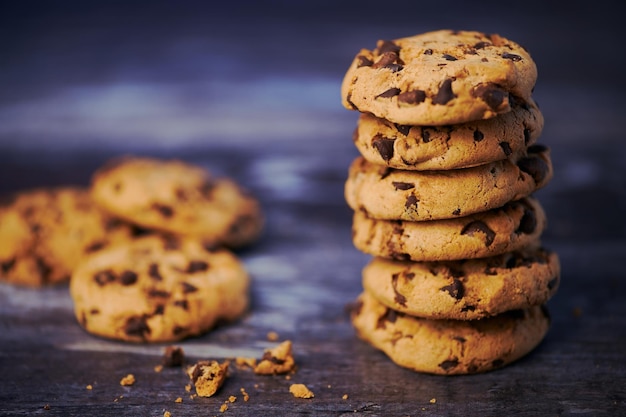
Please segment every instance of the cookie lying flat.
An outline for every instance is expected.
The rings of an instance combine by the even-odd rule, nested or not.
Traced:
[[[99,251],[86,259],[76,268],[70,283],[70,293],[74,302],[75,315],[81,326],[89,332],[103,337],[133,342],[169,342],[204,333],[216,325],[220,320],[229,321],[240,317],[248,307],[249,276],[240,261],[230,252],[225,249],[206,248],[197,240],[175,238],[158,235],[152,235]]]
[[[84,255],[115,242],[127,240],[135,232],[131,226],[113,218],[97,207],[90,198],[88,190],[70,186],[46,189],[42,188],[22,192],[14,195],[12,199],[0,207],[0,280],[19,285],[36,286],[61,283],[69,280],[72,270]]]
[[[416,222],[410,221],[372,219],[360,211],[356,211],[353,218],[352,237],[355,247],[361,251],[372,255],[397,260],[430,261],[469,259],[488,257],[523,249],[527,247],[538,246],[541,234],[546,226],[546,215],[538,201],[530,196],[520,200],[508,203],[503,207],[459,218]]]
[[[206,241],[231,247],[239,247],[250,243],[257,239],[263,226],[263,218],[259,202],[230,179],[211,177],[207,171],[198,166],[175,160],[165,161],[151,158],[123,157],[111,161],[95,173],[92,180],[92,195],[95,201],[109,212],[128,221],[146,228],[179,235],[199,237]]]
[[[514,310],[488,319],[467,321],[455,320],[432,320],[413,317],[393,310],[381,304],[365,292],[359,296],[351,317],[352,323],[359,337],[383,352],[398,365],[420,372],[447,375],[480,373],[500,368],[521,358],[529,353],[543,340],[550,326],[548,311],[542,306],[521,310]]]
[[[559,259],[556,253],[543,249],[525,249],[489,258],[456,261],[422,262],[397,261],[376,257],[362,270],[363,286],[366,292],[388,307],[413,316],[435,319],[471,320],[492,316],[511,310],[521,309],[544,304],[554,295],[559,285],[560,273]]]
[[[419,221],[460,217],[500,207],[506,203],[529,195],[546,185],[551,180],[553,171],[548,149],[542,146],[535,145],[528,149],[528,155],[515,162],[508,159],[470,168],[444,171],[411,171],[391,169],[382,165],[370,163],[362,157],[357,157],[350,166],[348,178],[345,184],[345,198],[349,206],[354,210],[361,210],[371,218],[382,219]]]
[[[509,158],[516,160],[525,156],[527,147],[535,143],[541,134],[544,123],[544,117],[532,99],[527,103],[517,100],[512,101],[512,111],[490,119],[445,126],[421,126],[399,125],[366,113],[360,115],[357,128],[354,133],[353,140],[361,155],[371,162],[385,165],[392,168],[407,170],[444,170],[470,167]]]
[[[346,108],[371,113],[380,118],[407,125],[448,125],[489,118],[510,111],[510,95],[529,100],[537,78],[537,67],[528,52],[518,44],[498,35],[471,31],[440,30],[389,41],[379,41],[373,50],[362,49],[356,56],[346,73],[341,87],[342,103]]]

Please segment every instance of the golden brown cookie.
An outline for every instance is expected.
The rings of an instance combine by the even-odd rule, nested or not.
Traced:
[[[490,317],[510,310],[523,309],[533,306],[545,304],[558,290],[560,275],[560,267],[558,255],[550,250],[540,249],[524,249],[488,258],[451,261],[427,262],[396,261],[378,257],[373,258],[363,269],[363,286],[366,292],[388,307],[407,314],[424,318],[466,320]]]
[[[133,342],[170,342],[205,333],[221,321],[231,321],[237,319],[247,310],[249,302],[249,276],[240,260],[227,250],[205,247],[197,240],[156,235],[151,235],[104,249],[83,260],[74,271],[70,285],[70,293],[74,303],[75,315],[80,325],[90,333],[103,337]]]
[[[142,157],[122,157],[112,160],[93,175],[91,191],[94,200],[103,208],[114,215],[145,228],[167,233],[200,238],[207,242],[230,247],[239,247],[253,242],[260,236],[264,220],[259,202],[231,179],[223,178],[215,178],[203,168],[180,160],[164,160]]]
[[[129,225],[107,214],[96,206],[90,197],[88,190],[80,187],[67,186],[52,188],[41,188],[21,192],[17,194],[0,208],[0,280],[19,285],[38,286],[67,282],[74,268],[81,258],[94,251],[116,242],[128,240],[136,231]]]
[[[518,97],[525,101],[529,100],[537,78],[537,68],[529,53],[520,45],[499,35],[470,31],[439,30],[390,41],[379,41],[373,50],[363,49],[357,54],[346,73],[341,87],[342,103],[346,108],[366,113],[403,125],[444,125],[464,123],[475,120],[488,119],[511,110],[511,96]]]
[[[378,164],[374,164],[361,157],[357,157],[350,166],[348,178],[345,184],[345,198],[351,209],[362,211],[372,218],[380,219],[420,221],[452,218],[465,216],[499,207],[510,201],[523,198],[543,187],[551,180],[553,171],[548,148],[536,145],[529,148],[528,155],[516,161],[507,159],[474,167],[454,170],[436,171],[411,171],[394,169]]]
[[[363,252],[376,256],[399,260],[426,261],[456,260],[488,257],[539,245],[540,237],[546,226],[546,214],[537,200],[531,197],[508,203],[503,207],[459,218],[427,221],[408,221],[372,219],[360,211],[356,211],[353,218],[352,237],[355,247]]]
[[[543,129],[544,117],[532,99],[527,103],[517,100],[512,101],[512,111],[493,118],[454,125],[438,126],[420,126],[400,125],[374,116],[368,113],[361,114],[353,138],[354,143],[361,155],[371,162],[385,165],[391,168],[407,170],[445,170],[472,167],[508,158],[517,160],[526,155],[526,148],[537,141]]]
[[[434,320],[414,317],[393,310],[385,306],[366,293],[361,293],[351,314],[352,323],[359,337],[384,353],[396,364],[419,372],[446,375],[473,374],[493,370],[509,364],[528,354],[542,341],[549,329],[550,321],[547,309],[543,306],[536,306],[531,308],[506,312],[494,317],[478,320]]]

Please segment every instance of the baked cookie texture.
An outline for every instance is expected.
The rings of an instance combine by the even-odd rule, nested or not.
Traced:
[[[342,103],[347,108],[405,125],[446,125],[491,118],[511,110],[511,96],[529,101],[537,79],[537,67],[529,53],[520,45],[499,35],[470,31],[441,30],[389,41],[381,39],[373,50],[362,49],[356,56],[348,69],[341,86]]]
[[[361,157],[357,157],[351,165],[345,187],[345,198],[351,209],[362,211],[372,218],[420,221],[460,217],[500,207],[509,202],[526,197],[545,186],[552,178],[553,172],[548,148],[536,145],[528,148],[528,154],[516,161],[506,159],[470,168],[451,170],[427,171],[413,171],[393,169],[379,164],[374,164]]]
[[[420,372],[445,375],[472,374],[500,368],[531,352],[543,339],[550,326],[546,305],[556,293],[561,280],[558,254],[542,246],[541,237],[547,226],[547,216],[534,194],[550,182],[554,175],[549,148],[538,142],[544,127],[544,118],[532,95],[537,76],[537,67],[526,50],[518,44],[499,35],[472,31],[439,30],[389,41],[380,40],[373,50],[360,49],[347,71],[340,90],[343,106],[360,114],[352,139],[360,155],[351,163],[344,189],[345,202],[353,210],[352,239],[355,248],[373,257],[361,272],[363,290],[350,317],[357,335],[399,365]]]
[[[453,125],[431,126],[400,125],[387,120],[378,118],[369,113],[361,113],[353,137],[353,142],[362,156],[372,163],[385,165],[391,168],[407,170],[446,170],[471,167],[509,158],[517,160],[525,156],[527,147],[536,143],[542,132],[544,124],[543,115],[534,101],[531,99],[527,102],[512,100],[511,111],[486,120],[481,120]]]
[[[215,178],[206,169],[180,160],[163,160],[154,158],[126,156],[114,159],[93,174],[91,188],[92,197],[101,207],[113,215],[145,228],[166,233],[199,238],[208,243],[235,248],[247,245],[258,239],[263,228],[264,218],[259,202],[235,182],[227,178]]]
[[[101,210],[92,200],[87,189],[73,186],[51,188],[42,188],[25,191],[15,195],[0,207],[0,280],[13,284],[36,287],[67,282],[80,259],[90,253],[115,243],[130,239],[138,230]]]
[[[560,265],[557,253],[543,248],[523,248],[523,249],[488,258],[472,259],[464,259],[456,261],[424,262],[396,261],[375,256],[363,269],[362,277],[364,290],[379,302],[392,309],[413,316],[434,319],[473,320],[494,316],[509,311],[545,304],[557,291],[560,279]]]
[[[227,322],[235,320],[245,313],[249,304],[249,276],[240,260],[227,249],[206,246],[196,239],[159,235],[151,235],[104,249],[86,258],[76,267],[70,282],[70,293],[74,303],[75,316],[81,326],[89,333],[103,337],[131,342],[170,342],[201,334],[209,330],[222,321]]]
[[[395,364],[420,372],[443,375],[474,374],[498,369],[519,359],[531,352],[544,338],[549,328],[550,318],[547,309],[542,306],[510,311],[493,317],[480,320],[431,320],[412,316],[396,311],[385,306],[366,293],[362,293],[357,299],[356,304],[351,314],[351,319],[358,336],[386,354]]]

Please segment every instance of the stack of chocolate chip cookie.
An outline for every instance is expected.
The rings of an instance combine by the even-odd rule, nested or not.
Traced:
[[[545,304],[558,288],[560,267],[557,254],[542,247],[540,238],[546,226],[546,215],[533,193],[552,179],[552,167],[548,148],[536,143],[543,129],[543,117],[531,95],[537,78],[537,67],[528,52],[519,45],[500,36],[471,31],[440,30],[391,41],[379,41],[373,50],[361,49],[346,73],[341,89],[343,106],[361,112],[353,139],[360,154],[351,164],[345,187],[346,202],[354,210],[353,241],[356,248],[374,256],[362,272],[363,288],[351,317],[358,335],[402,366],[421,372],[440,374],[467,374],[487,371],[507,365],[532,351],[546,335],[550,321]]]

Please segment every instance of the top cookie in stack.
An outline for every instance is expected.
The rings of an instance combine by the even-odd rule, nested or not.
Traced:
[[[532,94],[538,76],[535,62],[522,46],[498,35],[471,31],[441,30],[390,41],[379,41],[373,50],[362,49],[350,65],[341,87],[343,106],[361,113],[352,139],[361,155],[352,162],[345,187],[345,200],[354,211],[353,242],[358,249],[375,256],[363,273],[364,292],[359,298],[352,319],[358,335],[389,355],[396,363],[418,371],[441,374],[461,374],[481,372],[503,366],[529,353],[544,337],[550,324],[544,305],[558,287],[560,268],[557,255],[541,247],[540,237],[546,226],[546,214],[532,194],[550,181],[553,174],[549,149],[537,143],[545,122]]]

